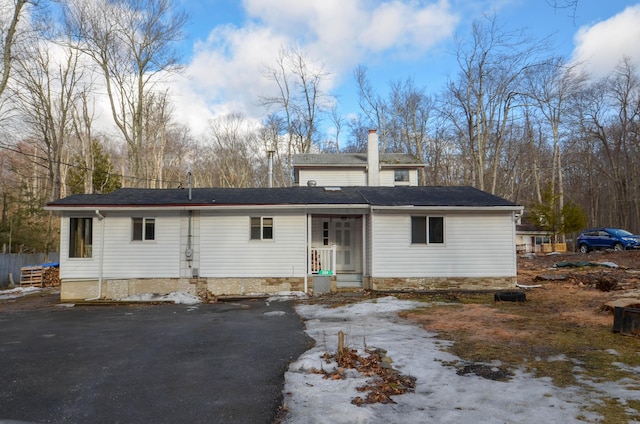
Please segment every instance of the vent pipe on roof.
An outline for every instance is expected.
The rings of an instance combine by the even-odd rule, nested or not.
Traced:
[[[379,161],[378,140],[378,136],[376,130],[371,129],[373,130],[369,130],[367,148],[368,176],[368,186],[379,186]]]
[[[273,160],[274,150],[269,150],[268,153],[268,188],[272,188],[273,186]]]
[[[192,198],[192,174],[190,171],[187,173],[188,181],[188,190],[189,194],[188,197],[191,202]]]

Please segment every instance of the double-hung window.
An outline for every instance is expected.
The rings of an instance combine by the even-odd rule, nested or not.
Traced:
[[[408,169],[398,169],[394,170],[394,182],[397,183],[408,183],[410,182],[409,171]]]
[[[132,241],[151,241],[155,240],[155,218],[132,218]]]
[[[273,217],[250,217],[250,240],[273,240]]]
[[[70,218],[69,245],[69,258],[92,258],[92,252],[93,218]]]
[[[444,217],[440,216],[411,216],[411,244],[444,244]]]

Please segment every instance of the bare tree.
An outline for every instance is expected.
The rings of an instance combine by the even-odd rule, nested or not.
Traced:
[[[563,220],[562,212],[565,205],[561,142],[564,137],[561,133],[561,127],[568,119],[570,102],[585,81],[586,77],[578,71],[578,65],[567,66],[563,58],[557,57],[532,69],[527,74],[527,95],[534,103],[548,126],[552,143],[553,156],[551,170],[551,180],[547,187],[550,192],[547,197],[553,201],[554,205],[548,205],[555,214],[559,217],[556,221],[560,224],[558,228],[562,228]],[[540,193],[542,188],[538,187],[538,195],[542,200]]]
[[[14,45],[18,31],[18,27],[19,21],[25,9],[25,6],[31,1],[27,0],[14,0],[12,3],[12,8],[6,16],[10,16],[7,22],[2,22],[2,27],[0,27],[0,33],[2,36],[0,41],[2,50],[2,69],[0,77],[0,97],[4,92],[8,83],[14,57],[13,50]]]
[[[168,133],[171,127],[171,117],[172,109],[169,104],[167,91],[161,93],[149,92],[144,102],[143,118],[144,132],[143,137],[145,148],[140,154],[144,170],[145,179],[151,188],[164,188],[164,172],[165,154],[168,142]]]
[[[65,15],[67,26],[80,41],[80,48],[94,60],[102,72],[114,121],[127,144],[129,172],[134,178],[129,183],[136,186],[144,182],[143,152],[145,148],[145,103],[154,97],[150,96],[162,75],[179,69],[177,56],[171,46],[182,37],[182,29],[186,21],[186,15],[173,10],[170,0],[71,0],[65,4]]]
[[[370,127],[367,129],[377,129],[381,144],[380,149],[384,153],[387,149],[387,145],[392,141],[390,126],[393,119],[393,108],[386,99],[375,91],[367,76],[367,68],[363,66],[358,66],[354,72],[354,75],[358,89],[359,105],[363,115],[367,118],[365,122],[361,118],[359,125],[364,125]]]
[[[262,143],[263,152],[273,152],[274,156],[273,172],[274,182],[274,186],[284,186],[291,185],[291,177],[289,171],[290,168],[287,155],[283,157],[282,152],[288,152],[287,146],[281,147],[283,136],[281,135],[286,134],[286,124],[284,119],[277,114],[273,113],[267,116],[263,121],[259,131],[259,137]]]
[[[425,93],[425,89],[417,88],[412,78],[405,81],[392,83],[390,104],[395,112],[395,116],[392,122],[393,138],[399,147],[394,150],[408,153],[424,162],[432,155],[437,156],[438,151],[431,151],[433,138],[429,134],[429,126],[435,106],[433,99]],[[420,177],[420,184],[424,185],[427,179],[423,168]]]
[[[65,150],[72,130],[72,115],[82,74],[78,64],[78,51],[69,47],[61,47],[58,56],[51,53],[57,46],[48,44],[43,40],[33,39],[24,53],[25,57],[17,62],[16,75],[18,82],[17,94],[24,119],[33,135],[33,139],[46,158],[51,192],[48,200],[60,199],[63,185],[62,172],[62,164],[67,157]]]
[[[93,128],[94,116],[94,99],[90,94],[87,86],[79,94],[77,101],[74,103],[72,113],[72,121],[74,136],[81,161],[79,165],[84,168],[83,179],[84,193],[91,194],[94,190],[93,176],[94,162],[94,156],[93,152],[94,140]]]
[[[322,89],[322,84],[326,76],[323,65],[315,63],[306,57],[303,52],[296,49],[281,49],[274,65],[266,67],[263,71],[263,75],[276,84],[278,91],[276,95],[270,96],[264,96],[260,98],[261,104],[270,108],[276,113],[282,116],[287,128],[287,163],[290,168],[293,154],[300,153],[309,153],[314,143],[318,137],[320,117],[329,107],[327,95]]]
[[[593,149],[597,160],[593,162],[602,177],[597,183],[605,190],[609,201],[596,219],[626,228],[639,228],[640,200],[638,196],[640,189],[640,173],[636,165],[640,159],[640,79],[637,68],[626,57],[617,67],[611,76],[591,85],[583,94],[579,107],[581,125],[584,136],[597,146]]]
[[[483,23],[474,21],[472,29],[472,42],[468,44],[458,42],[457,58],[460,69],[457,80],[449,82],[443,108],[448,118],[457,129],[461,137],[461,150],[469,159],[470,183],[479,188],[488,190],[495,194],[499,167],[505,134],[511,124],[511,113],[522,88],[519,85],[523,72],[534,63],[536,50],[527,44],[523,35],[519,32],[505,32],[497,24],[496,19],[492,18]]]

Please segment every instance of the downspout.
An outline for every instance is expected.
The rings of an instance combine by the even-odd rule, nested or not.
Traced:
[[[189,263],[189,267],[191,267],[191,263],[193,259],[192,236],[192,227],[193,211],[189,209],[188,214],[188,228],[187,247],[185,252],[185,256],[188,263]]]
[[[188,228],[187,247],[185,251],[185,257],[190,269],[192,266],[193,257],[192,236],[192,230],[193,210],[188,210]],[[187,177],[188,175],[188,179],[189,201],[193,200],[192,199],[192,173],[188,171]],[[193,271],[191,275],[193,277]]]
[[[97,297],[85,299],[87,301],[97,300],[102,298],[103,271],[104,244],[105,224],[105,216],[101,214],[99,210],[95,210],[95,213],[98,219],[101,223],[100,250],[99,260],[98,281],[98,293]]]

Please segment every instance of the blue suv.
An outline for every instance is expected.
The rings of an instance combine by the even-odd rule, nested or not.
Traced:
[[[595,249],[612,249],[616,251],[620,251],[626,249],[631,249],[640,248],[640,236],[635,235],[625,230],[612,228],[596,228],[583,231],[578,237],[577,242],[578,250],[583,254]]]

